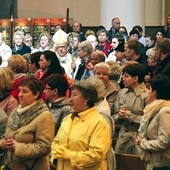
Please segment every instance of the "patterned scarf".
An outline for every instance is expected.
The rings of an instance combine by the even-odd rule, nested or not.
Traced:
[[[44,102],[41,99],[32,104],[23,108],[21,108],[20,104],[19,107],[12,113],[10,117],[7,125],[7,129],[9,128],[13,130],[17,130],[19,128],[24,126],[28,124],[36,117],[44,111],[48,111],[49,110]]]

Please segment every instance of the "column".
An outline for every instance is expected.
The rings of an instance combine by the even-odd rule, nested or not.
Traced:
[[[164,25],[164,21],[166,20],[165,13],[165,1],[163,0],[162,1],[158,0],[145,0],[145,25],[148,26],[160,26]]]

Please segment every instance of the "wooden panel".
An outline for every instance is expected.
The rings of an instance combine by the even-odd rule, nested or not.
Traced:
[[[146,166],[146,165],[145,161],[141,160],[139,156],[126,154],[115,154],[116,158],[116,170],[145,170]]]

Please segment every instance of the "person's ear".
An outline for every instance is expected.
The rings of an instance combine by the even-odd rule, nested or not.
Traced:
[[[157,98],[157,94],[156,90],[154,90],[152,91],[154,96],[156,97],[154,98]]]
[[[48,65],[52,64],[51,63],[51,60],[48,60]]]
[[[38,95],[39,97],[40,92],[37,92],[34,96],[34,97],[37,101]]]
[[[133,79],[134,77],[135,82],[138,82],[138,76],[134,76]]]
[[[130,53],[131,55],[134,54],[134,50],[132,49],[130,49]]]
[[[58,89],[56,87],[53,91],[55,95],[58,94]]]

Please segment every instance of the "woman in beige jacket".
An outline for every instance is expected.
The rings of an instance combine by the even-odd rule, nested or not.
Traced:
[[[144,114],[141,120],[141,122],[139,130],[139,135],[136,140],[138,145],[139,145],[141,157],[147,161],[150,162],[153,167],[153,170],[169,170],[170,168],[170,114],[170,82],[169,77],[165,77],[164,75],[161,75],[157,76],[151,80],[150,101],[151,103],[147,106],[146,106],[144,110]]]
[[[20,82],[19,89],[19,100],[20,104],[16,110],[12,113],[8,120],[5,136],[0,142],[0,149],[4,151],[4,158],[6,167],[14,168],[20,170],[24,167],[29,168],[33,170],[50,170],[48,155],[50,152],[50,148],[52,140],[54,136],[54,124],[52,116],[47,107],[41,99],[42,91],[42,84],[38,79],[33,76],[27,76]]]

